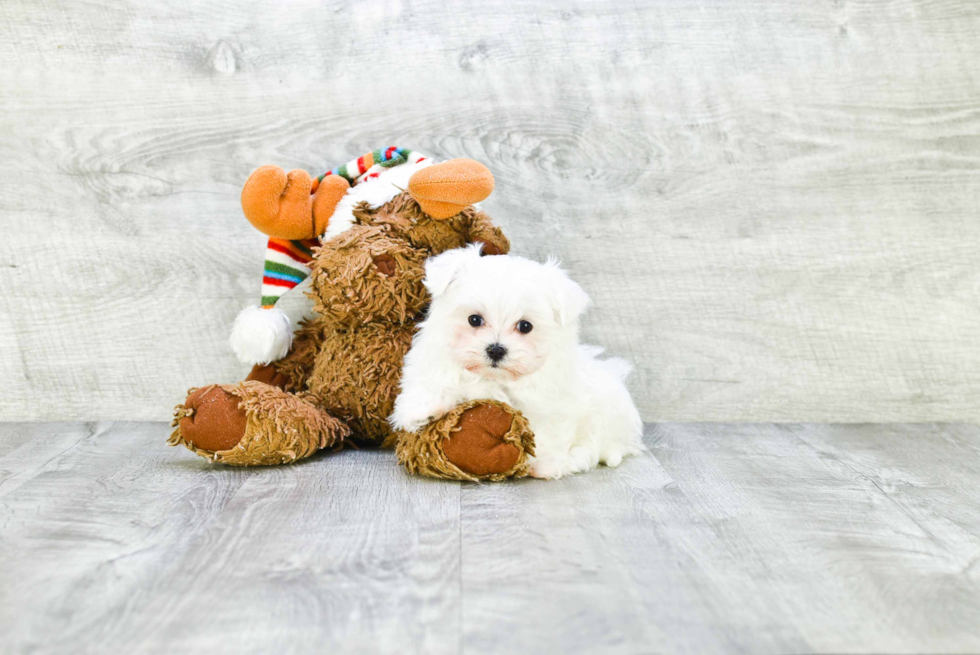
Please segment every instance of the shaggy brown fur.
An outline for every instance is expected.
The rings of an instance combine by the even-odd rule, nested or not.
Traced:
[[[316,357],[324,340],[332,330],[329,324],[321,315],[310,319],[304,319],[300,324],[300,329],[295,332],[292,346],[287,356],[268,366],[287,378],[286,391],[299,391],[305,388],[307,380],[312,371]]]
[[[423,284],[425,252],[412,247],[407,241],[391,237],[381,226],[358,225],[323,245],[316,254],[312,266],[312,297],[314,301],[314,309],[336,328],[354,328],[362,324],[376,322],[403,324],[413,320],[428,301]],[[375,263],[381,258],[394,265],[394,274],[385,274]]]
[[[425,258],[478,240],[487,254],[507,253],[510,244],[484,213],[471,207],[446,220],[435,220],[423,213],[408,192],[373,210],[363,203],[355,209],[356,224],[315,251],[309,292],[319,316],[303,322],[286,357],[271,365],[254,369],[247,382],[220,388],[238,398],[246,427],[239,442],[226,450],[209,451],[194,445],[179,425],[195,411],[199,421],[212,405],[178,405],[170,445],[183,444],[199,455],[231,465],[283,464],[308,456],[322,448],[341,446],[347,441],[373,446],[397,447],[399,461],[412,473],[462,480],[495,480],[526,475],[528,454],[533,454],[533,437],[523,416],[495,400],[464,404],[418,433],[393,433],[387,421],[397,395],[403,359],[428,300],[423,283]],[[225,415],[225,425],[238,424]]]
[[[455,216],[444,220],[435,220],[424,214],[418,204],[408,193],[398,196],[388,203],[376,209],[372,209],[364,202],[355,208],[354,214],[359,223],[382,226],[390,233],[406,239],[415,247],[425,250],[434,255],[478,241],[484,242],[487,254],[503,254],[509,251],[509,243],[500,228],[494,226],[487,215],[474,207],[469,207]]]
[[[355,438],[368,445],[380,445],[391,431],[386,418],[391,414],[398,391],[403,358],[411,344],[414,326],[385,323],[370,323],[352,331],[334,332],[323,341],[308,383],[309,392],[317,399],[318,404],[350,425]]]

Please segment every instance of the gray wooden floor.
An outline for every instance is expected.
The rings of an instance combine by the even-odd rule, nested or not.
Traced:
[[[1,652],[323,652],[344,645],[344,652],[692,652],[705,653],[980,652],[980,428],[960,425],[898,425],[882,426],[663,424],[647,428],[648,454],[610,469],[551,483],[533,480],[479,487],[407,477],[386,452],[350,452],[313,458],[299,466],[250,470],[222,468],[162,444],[167,428],[161,423],[7,424],[0,426],[0,640]]]

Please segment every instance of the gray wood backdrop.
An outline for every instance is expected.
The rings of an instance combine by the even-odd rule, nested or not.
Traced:
[[[266,162],[318,172],[383,144],[406,145],[440,157],[468,156],[490,165],[498,188],[485,205],[525,256],[559,255],[595,299],[586,336],[636,363],[634,388],[646,420],[875,421],[980,420],[980,3],[970,0],[744,0],[421,2],[5,0],[0,7],[0,415],[4,419],[163,419],[188,386],[237,379],[244,373],[225,342],[234,314],[258,297],[263,238],[240,216],[238,189],[253,168]]]

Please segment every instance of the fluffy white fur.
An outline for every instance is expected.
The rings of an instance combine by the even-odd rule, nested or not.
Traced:
[[[377,208],[388,202],[407,189],[412,174],[435,163],[433,159],[427,158],[415,163],[407,163],[384,170],[378,177],[363,182],[349,189],[344,197],[338,202],[322,240],[328,240],[346,231],[354,222],[353,209],[361,201],[367,202],[371,208]]]
[[[281,310],[275,307],[268,309],[254,306],[244,308],[238,315],[234,323],[230,338],[231,347],[240,361],[247,364],[265,364],[282,358],[287,354],[292,343],[293,333],[289,317]]]
[[[579,344],[579,319],[589,304],[588,295],[551,259],[545,265],[515,256],[481,257],[478,245],[444,253],[427,261],[425,284],[432,297],[431,307],[405,359],[400,393],[390,420],[394,427],[414,431],[464,401],[489,398],[508,403],[525,414],[535,435],[536,456],[531,463],[531,475],[549,479],[588,470],[602,463],[616,467],[624,456],[641,451],[642,421],[624,383],[631,367],[621,358],[600,359],[601,348]],[[494,344],[504,347],[507,353],[495,363],[487,351]],[[518,330],[521,320],[533,325],[527,334]],[[478,315],[484,323],[474,328],[468,317]]]

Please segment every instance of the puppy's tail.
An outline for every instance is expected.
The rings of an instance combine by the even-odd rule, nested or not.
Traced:
[[[604,352],[604,348],[597,346],[584,344],[579,346],[581,354],[586,358],[593,361],[597,365],[605,372],[621,383],[625,383],[634,368],[624,359],[617,357],[602,359],[599,358]]]
[[[611,375],[615,377],[620,383],[625,383],[634,368],[624,359],[616,357],[601,360],[601,363]]]
[[[634,454],[645,449],[642,442],[642,420],[627,388],[626,381],[633,368],[622,358],[598,359],[603,349],[592,346],[582,346],[582,354],[589,357],[594,367],[590,376],[594,400],[592,421],[593,432],[600,444],[600,460],[614,467],[625,455]]]

